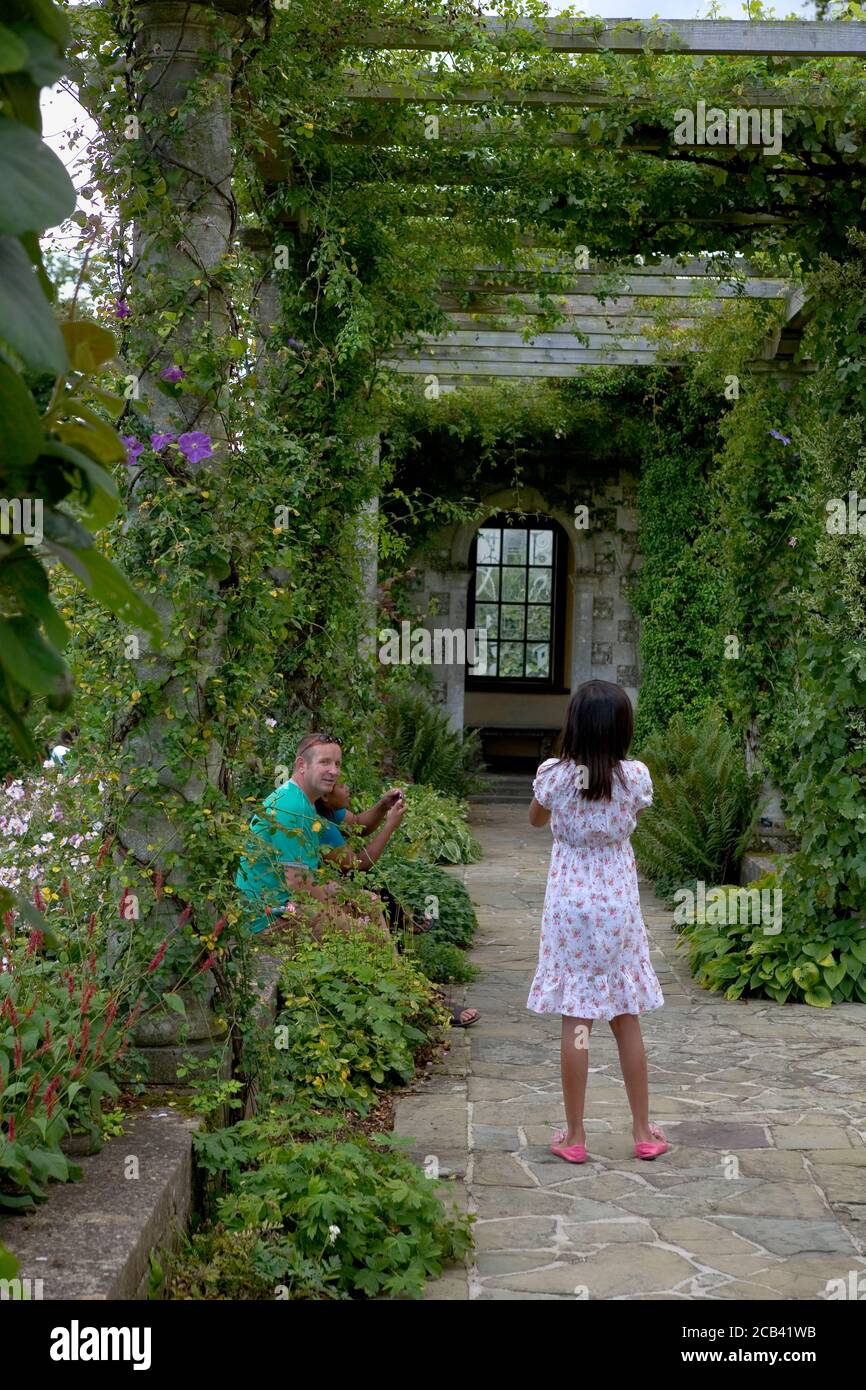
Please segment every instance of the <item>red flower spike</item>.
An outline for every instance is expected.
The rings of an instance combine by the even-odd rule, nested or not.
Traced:
[[[38,887],[35,887],[33,894],[34,902],[37,908],[40,912],[44,912],[46,907],[44,899]]]
[[[105,859],[110,849],[113,839],[113,835],[107,836],[103,842],[96,860],[97,867],[101,866]]]
[[[153,959],[148,967],[147,973],[153,973],[158,967],[164,958],[167,947],[167,938],[162,943]]]

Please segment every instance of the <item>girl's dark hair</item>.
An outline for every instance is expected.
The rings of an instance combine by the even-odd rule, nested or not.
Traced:
[[[612,793],[612,781],[614,770],[624,786],[625,780],[620,764],[627,755],[633,734],[634,720],[632,706],[628,696],[621,686],[601,680],[592,680],[581,685],[572,696],[560,738],[560,758],[587,768],[586,783],[581,795],[590,800],[610,800]]]
[[[329,808],[323,799],[318,799],[313,803],[314,807],[318,814],[330,820],[335,820],[335,812]]]

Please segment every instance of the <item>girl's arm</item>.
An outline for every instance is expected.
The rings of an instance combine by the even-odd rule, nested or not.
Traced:
[[[542,827],[548,824],[551,814],[550,810],[545,808],[533,796],[529,810],[529,821],[532,826],[537,827]]]

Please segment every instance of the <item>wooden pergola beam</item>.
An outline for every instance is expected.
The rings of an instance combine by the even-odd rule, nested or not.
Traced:
[[[423,72],[419,74],[418,84],[391,82],[372,82],[360,76],[352,77],[341,95],[354,102],[395,103],[426,105],[493,105],[553,108],[605,109],[612,106],[621,107],[627,102],[629,110],[659,105],[659,94],[635,92],[627,97],[603,81],[583,82],[579,88],[548,88],[526,89],[469,84],[461,80],[444,90],[439,82],[436,86],[428,79],[425,87]],[[705,95],[707,108],[718,105],[765,109],[820,108],[831,104],[829,91],[787,84],[779,88],[749,87],[723,94]]]
[[[590,273],[571,272],[568,285],[560,290],[552,286],[548,291],[540,284],[535,292],[546,292],[569,307],[576,297],[595,295],[603,297],[624,296],[675,298],[701,296],[705,294],[708,277],[679,277],[648,274],[638,277],[636,287],[609,288],[603,277]],[[745,279],[741,284],[732,284],[723,280],[712,282],[712,298],[738,298],[784,299],[791,288],[782,279]],[[456,297],[468,294],[484,296],[521,296],[533,293],[533,287],[504,279],[493,283],[488,279],[450,280],[443,278],[440,285],[441,292]],[[629,272],[624,272],[623,279],[627,281]]]
[[[583,23],[551,14],[542,26],[528,16],[509,20],[494,16],[479,16],[474,29],[488,41],[512,49],[531,49],[533,38],[546,50],[563,53],[609,52],[639,54],[668,53],[739,56],[857,57],[866,53],[866,22],[814,21],[658,20],[646,23],[633,19],[615,18]],[[444,18],[438,23],[435,16],[425,28],[407,25],[374,26],[336,37],[345,48],[384,51],[458,51],[473,47],[474,37],[467,28],[458,27]]]

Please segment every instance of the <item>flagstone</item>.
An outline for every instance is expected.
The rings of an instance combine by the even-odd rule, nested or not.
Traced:
[[[864,1009],[855,1004],[824,1011],[760,1000],[732,1001],[696,988],[671,926],[671,914],[642,882],[641,901],[653,961],[667,1004],[642,1020],[649,1064],[652,1116],[662,1124],[674,1147],[652,1164],[633,1159],[630,1117],[613,1035],[602,1022],[592,1032],[587,1117],[588,1163],[571,1167],[548,1153],[552,1132],[564,1119],[559,1077],[559,1018],[530,1014],[524,1006],[537,959],[540,915],[549,858],[549,838],[529,830],[522,806],[481,803],[473,807],[473,827],[486,851],[480,864],[450,867],[452,876],[466,885],[479,910],[479,930],[471,957],[483,973],[457,995],[483,1013],[477,1027],[452,1034],[452,1052],[430,1069],[429,1082],[397,1100],[397,1130],[416,1137],[413,1153],[420,1161],[436,1153],[442,1171],[467,1175],[438,1189],[446,1201],[473,1211],[477,1267],[449,1272],[431,1284],[425,1298],[480,1301],[616,1299],[702,1301],[773,1301],[825,1298],[827,1281],[859,1274],[866,1289],[866,1258],[859,1257],[866,1218],[866,1111]]]
[[[554,1250],[557,1237],[557,1221],[553,1218],[542,1218],[530,1216],[522,1216],[509,1219],[481,1219],[473,1228],[475,1243],[477,1251],[511,1251],[536,1248]]]
[[[810,1126],[800,1125],[778,1126],[772,1128],[774,1142],[780,1149],[804,1149],[808,1150],[833,1149],[841,1149],[851,1144],[845,1129],[835,1126]]]

